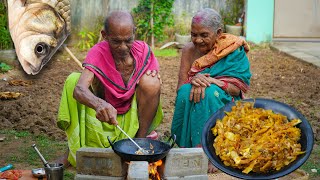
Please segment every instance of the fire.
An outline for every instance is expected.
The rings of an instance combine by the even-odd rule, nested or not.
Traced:
[[[158,160],[160,161],[157,161],[153,163],[149,163],[149,180],[161,180],[161,178],[157,168],[162,165],[163,161],[162,163],[162,160]]]

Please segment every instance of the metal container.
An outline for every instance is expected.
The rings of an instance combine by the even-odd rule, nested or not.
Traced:
[[[42,178],[46,177],[46,176],[44,168],[38,168],[36,169],[32,169],[32,174],[33,176],[38,178]]]
[[[47,179],[48,180],[63,180],[64,173],[64,169],[63,164],[52,163],[54,164],[49,164],[50,167],[44,167]]]
[[[174,146],[176,139],[176,135],[172,135],[166,143],[157,140],[153,140],[148,138],[133,138],[134,141],[138,144],[144,149],[146,150],[150,150],[150,143],[153,147],[154,153],[145,155],[140,155],[136,154],[137,149],[138,150],[137,146],[133,144],[131,140],[127,139],[123,139],[118,141],[114,143],[112,143],[109,137],[107,137],[110,144],[114,152],[118,155],[125,161],[147,161],[150,163],[155,162],[165,157],[173,146]],[[170,141],[172,141],[170,146]]]

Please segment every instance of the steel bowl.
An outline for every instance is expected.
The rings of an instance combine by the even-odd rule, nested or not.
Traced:
[[[32,169],[32,174],[33,176],[38,178],[42,178],[46,177],[46,174],[44,168],[35,168],[37,169]]]
[[[275,179],[286,175],[294,171],[302,165],[309,157],[311,153],[313,148],[314,140],[313,132],[311,126],[307,120],[303,116],[303,115],[289,105],[270,99],[257,98],[255,99],[247,99],[242,101],[247,102],[254,102],[254,107],[266,109],[271,110],[276,113],[279,113],[286,116],[289,120],[299,118],[302,122],[297,125],[296,127],[301,129],[301,137],[299,141],[302,151],[305,151],[305,153],[298,156],[296,160],[292,162],[278,171],[273,171],[265,173],[259,173],[251,172],[247,174],[241,172],[241,170],[225,165],[215,153],[215,147],[214,149],[213,144],[215,137],[211,130],[215,125],[217,120],[221,119],[225,116],[225,112],[230,112],[232,107],[236,105],[233,101],[229,103],[211,116],[204,126],[201,139],[203,148],[205,153],[208,157],[211,162],[219,169],[224,172],[230,175],[238,178],[247,179]]]

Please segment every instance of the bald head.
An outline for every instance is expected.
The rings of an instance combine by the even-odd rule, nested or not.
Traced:
[[[213,30],[212,31],[216,33],[220,28],[221,30],[221,17],[219,13],[213,9],[207,8],[206,8],[197,12],[195,16],[193,17],[192,21],[193,25],[195,23],[199,24],[198,23],[206,27],[208,27]]]
[[[115,26],[113,25],[120,26],[131,26],[134,30],[134,21],[132,16],[129,12],[123,11],[112,11],[106,18],[104,24],[104,29],[107,34],[111,33],[110,32],[110,26]]]

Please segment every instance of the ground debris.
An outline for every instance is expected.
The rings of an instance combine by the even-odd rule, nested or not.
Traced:
[[[15,92],[0,92],[0,99],[3,100],[16,99],[22,95],[21,93]]]
[[[18,80],[11,80],[10,82],[9,80],[9,85],[14,86],[28,86],[32,84],[32,81]]]

